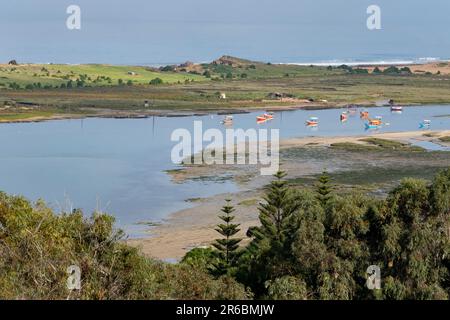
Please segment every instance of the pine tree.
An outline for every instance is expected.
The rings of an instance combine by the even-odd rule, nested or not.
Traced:
[[[319,178],[318,181],[316,188],[317,196],[318,200],[321,202],[322,206],[326,206],[331,198],[332,196],[332,191],[331,180],[327,172],[325,171],[324,171]]]
[[[234,207],[230,205],[230,200],[226,200],[226,205],[221,210],[223,214],[219,215],[219,217],[224,223],[218,225],[215,230],[224,237],[220,239],[216,239],[213,245],[216,249],[216,255],[217,261],[213,264],[212,273],[217,276],[228,275],[232,272],[232,268],[236,266],[237,260],[240,256],[239,247],[239,243],[243,240],[239,238],[232,238],[240,231],[239,224],[232,223],[235,217],[231,214],[235,211]]]
[[[279,171],[275,176],[275,180],[271,182],[264,198],[265,202],[260,204],[259,211],[259,219],[262,226],[250,228],[247,234],[254,238],[247,250],[245,258],[249,264],[247,274],[247,278],[242,281],[249,283],[255,291],[259,294],[265,291],[265,285],[266,280],[273,280],[279,277],[290,274],[293,258],[291,252],[291,247],[296,227],[294,216],[299,207],[299,203],[294,197],[292,192],[287,185],[287,181],[282,179],[286,176],[285,172]]]
[[[288,225],[288,220],[297,209],[299,205],[292,199],[290,190],[287,185],[287,181],[282,179],[286,176],[286,172],[279,171],[274,175],[276,179],[269,186],[268,191],[264,199],[266,203],[261,203],[259,210],[260,213],[259,218],[262,226],[254,231],[261,233],[271,241],[278,243],[280,245],[284,242],[286,234],[284,231]]]

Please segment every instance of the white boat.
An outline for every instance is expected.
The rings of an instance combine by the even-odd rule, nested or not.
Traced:
[[[232,124],[233,122],[233,116],[227,116],[220,122],[223,124]]]
[[[391,111],[396,112],[401,112],[403,109],[403,107],[401,106],[391,106]]]

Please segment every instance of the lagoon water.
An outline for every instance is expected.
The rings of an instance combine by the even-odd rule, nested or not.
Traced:
[[[218,115],[189,117],[156,117],[144,119],[103,119],[65,120],[34,123],[0,124],[0,189],[11,194],[21,194],[33,200],[42,198],[57,210],[75,208],[81,208],[87,213],[100,209],[116,216],[118,225],[123,228],[132,236],[139,236],[142,228],[135,223],[162,220],[170,213],[189,206],[185,199],[203,197],[221,193],[237,191],[238,187],[229,180],[223,179],[216,181],[191,181],[181,184],[174,184],[164,170],[178,168],[171,161],[171,149],[178,142],[172,142],[170,138],[173,131],[178,128],[193,129],[194,120],[201,120],[204,129],[213,128],[225,129],[220,123],[223,117]],[[276,112],[274,120],[257,126],[255,117],[262,112],[235,115],[233,128],[279,128],[281,138],[309,136],[341,136],[362,135],[374,132],[364,130],[364,123],[357,114],[344,123],[339,122],[340,109],[310,111],[303,110]],[[421,107],[406,107],[401,115],[393,113],[386,107],[368,109],[372,116],[383,116],[383,121],[391,124],[380,128],[380,132],[408,131],[419,130],[419,122],[430,118],[432,130],[450,129],[450,106],[425,106]],[[307,128],[304,121],[311,116],[318,116],[320,123],[318,128]]]

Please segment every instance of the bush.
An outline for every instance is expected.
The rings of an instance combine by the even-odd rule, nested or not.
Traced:
[[[148,83],[151,85],[158,85],[163,84],[163,80],[162,79],[158,77],[159,78],[155,78],[153,79]]]
[[[42,201],[32,204],[22,197],[10,196],[0,192],[0,299],[188,299],[242,299],[250,297],[244,288],[232,279],[214,279],[202,270],[191,265],[171,265],[153,261],[141,255],[138,249],[130,247],[123,242],[123,232],[113,228],[114,218],[103,213],[94,213],[91,218],[85,218],[80,210],[56,215]],[[78,265],[81,270],[81,290],[71,292],[66,288],[67,276],[67,268],[72,265]]]

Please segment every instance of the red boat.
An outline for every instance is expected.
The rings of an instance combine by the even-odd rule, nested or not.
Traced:
[[[272,113],[266,113],[260,116],[257,116],[256,118],[258,122],[264,122],[262,121],[272,120],[273,118],[274,117]]]
[[[309,126],[318,126],[319,121],[317,117],[310,117],[310,119],[306,121],[306,125]]]

